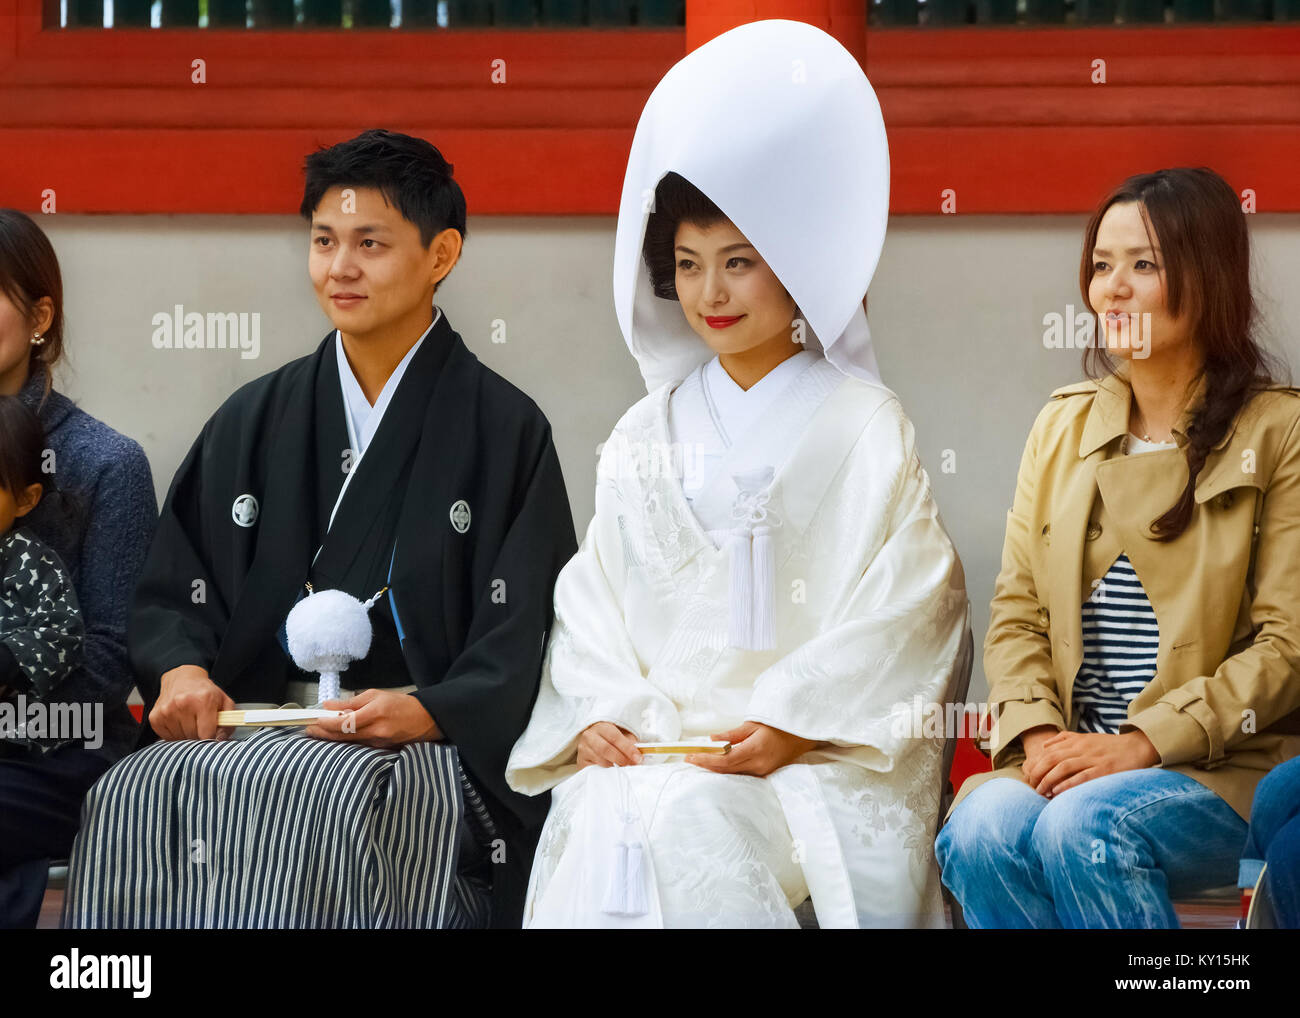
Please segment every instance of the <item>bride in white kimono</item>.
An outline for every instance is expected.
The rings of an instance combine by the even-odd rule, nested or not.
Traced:
[[[795,927],[794,909],[810,896],[821,927],[944,925],[932,845],[937,820],[942,742],[908,731],[915,698],[940,704],[969,618],[963,575],[916,452],[913,430],[896,396],[879,381],[862,301],[883,245],[888,206],[888,155],[879,106],[856,61],[831,36],[801,22],[767,21],[742,26],[704,45],[671,69],[647,102],[633,143],[618,221],[614,283],[619,322],[650,392],[624,415],[601,450],[594,516],[580,549],[556,581],[554,623],[534,714],[508,760],[507,782],[523,794],[554,793],[526,893],[525,927]],[[730,741],[728,754],[641,755],[636,742]]]

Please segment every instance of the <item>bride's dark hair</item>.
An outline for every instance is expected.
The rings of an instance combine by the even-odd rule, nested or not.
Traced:
[[[1148,240],[1154,251],[1157,241],[1149,235],[1152,227],[1159,241],[1165,272],[1167,312],[1174,317],[1189,314],[1190,340],[1202,350],[1206,385],[1204,402],[1194,414],[1185,451],[1190,477],[1178,501],[1150,525],[1157,540],[1168,541],[1180,535],[1191,521],[1196,479],[1211,451],[1252,396],[1273,383],[1281,372],[1278,361],[1257,343],[1258,313],[1250,285],[1250,244],[1244,215],[1235,192],[1221,176],[1207,168],[1171,168],[1129,177],[1101,202],[1086,226],[1080,270],[1080,285],[1084,303],[1095,314],[1087,296],[1095,268],[1092,254],[1101,220],[1112,205],[1137,202],[1149,221]],[[1085,349],[1083,368],[1095,380],[1115,372],[1116,363],[1100,342]]]
[[[648,268],[653,292],[658,298],[678,300],[675,284],[676,257],[674,252],[677,227],[682,222],[688,222],[701,228],[706,228],[728,218],[706,195],[676,172],[669,172],[661,180],[655,190],[652,209],[647,222],[642,253]]]

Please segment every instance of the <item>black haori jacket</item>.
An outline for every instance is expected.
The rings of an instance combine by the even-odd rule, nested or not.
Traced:
[[[131,609],[128,647],[147,715],[158,695],[160,675],[182,664],[200,665],[235,702],[285,702],[288,676],[297,673],[275,636],[310,572],[344,575],[360,553],[382,548],[403,661],[409,673],[389,685],[411,684],[481,791],[505,844],[506,860],[493,867],[493,926],[519,926],[536,841],[550,796],[525,797],[508,788],[503,776],[509,752],[528,721],[539,681],[556,575],[577,549],[571,513],[548,421],[532,400],[479,362],[442,314],[412,357],[375,435],[358,465],[313,569],[311,562],[345,473],[339,466],[347,441],[333,332],[310,354],[239,388],[208,421],[172,481]],[[146,719],[140,745],[157,739]]]

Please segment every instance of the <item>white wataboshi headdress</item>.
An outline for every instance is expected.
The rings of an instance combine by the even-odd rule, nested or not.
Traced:
[[[683,378],[714,354],[688,324],[678,301],[655,297],[641,249],[657,183],[672,170],[707,195],[761,254],[804,314],[808,347],[823,350],[828,360],[846,374],[880,382],[863,300],[878,263],[887,226],[889,186],[887,137],[877,98],[856,59],[835,38],[808,24],[786,20],[766,20],[739,26],[706,43],[673,66],[653,91],[639,120],[628,161],[617,226],[613,279],[616,317],[649,391]]]

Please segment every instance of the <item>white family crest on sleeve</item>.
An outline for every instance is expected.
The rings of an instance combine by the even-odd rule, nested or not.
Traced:
[[[450,521],[454,529],[459,533],[463,534],[467,532],[470,526],[471,518],[470,508],[467,502],[462,499],[454,502],[449,511]]]
[[[257,499],[251,494],[245,493],[237,497],[232,505],[232,519],[237,525],[247,528],[253,526],[259,516],[259,505]]]

